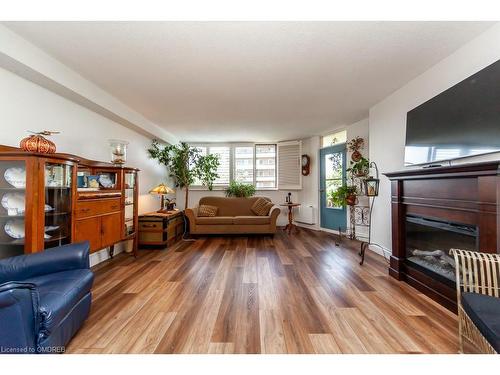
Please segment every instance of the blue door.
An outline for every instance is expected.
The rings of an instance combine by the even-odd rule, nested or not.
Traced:
[[[346,144],[340,144],[320,149],[320,227],[335,230],[346,230],[346,206],[339,207],[334,205],[329,197],[336,189],[344,184],[346,180]]]

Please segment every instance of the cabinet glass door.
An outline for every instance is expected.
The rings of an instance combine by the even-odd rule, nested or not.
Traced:
[[[136,201],[136,172],[124,172],[124,192],[125,208],[124,210],[125,236],[130,236],[136,232],[134,216],[137,202]]]
[[[67,244],[71,242],[71,222],[72,200],[72,177],[73,167],[67,164],[45,163],[45,204],[44,209],[45,213],[44,234],[44,247],[45,249]]]
[[[26,162],[19,160],[1,160],[0,165],[0,259],[21,255],[25,252],[25,232],[26,226],[25,222],[26,210]]]

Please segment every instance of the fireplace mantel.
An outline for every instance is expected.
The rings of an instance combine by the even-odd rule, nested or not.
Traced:
[[[500,161],[490,161],[488,162],[455,165],[445,167],[410,169],[385,174],[391,181],[392,229],[392,255],[390,261],[389,274],[396,279],[405,281],[451,310],[456,311],[456,293],[454,287],[446,284],[424,272],[406,259],[406,215],[411,215],[462,224],[477,227],[478,239],[477,251],[492,253],[500,253],[500,244],[497,237],[498,223],[498,208],[500,192]]]

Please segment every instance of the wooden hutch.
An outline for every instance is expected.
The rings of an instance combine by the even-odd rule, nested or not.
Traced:
[[[29,153],[18,148],[0,145],[0,259],[23,254],[37,252],[53,247],[86,240],[90,241],[91,253],[109,247],[111,257],[116,243],[129,240],[133,241],[133,254],[137,256],[138,199],[138,169],[89,160],[74,155],[57,153],[51,154]],[[93,188],[79,188],[78,183],[85,176],[96,176],[107,183]]]

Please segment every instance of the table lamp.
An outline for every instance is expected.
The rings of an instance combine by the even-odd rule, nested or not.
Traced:
[[[175,190],[174,190],[162,183],[160,184],[149,191],[150,194],[157,194],[161,196],[161,208],[156,212],[164,212],[165,210],[165,204],[164,206],[165,199],[165,195],[171,194],[175,194]]]

